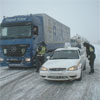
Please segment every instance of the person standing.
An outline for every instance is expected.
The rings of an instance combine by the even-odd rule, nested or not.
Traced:
[[[84,41],[83,46],[86,47],[86,51],[88,60],[89,60],[90,70],[89,74],[95,73],[94,72],[94,62],[96,55],[95,54],[95,50],[94,46],[88,43],[89,42],[85,42]]]
[[[46,46],[47,45],[43,42],[42,41],[37,49],[36,60],[37,63],[36,72],[39,72],[39,70],[41,66],[44,62],[44,57],[47,50]]]

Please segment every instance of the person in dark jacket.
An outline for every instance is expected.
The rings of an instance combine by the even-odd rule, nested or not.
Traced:
[[[90,70],[89,74],[94,73],[94,66],[95,54],[95,50],[94,46],[88,43],[89,42],[85,42],[84,41],[83,46],[86,47],[86,51],[88,60],[89,60]]]
[[[42,41],[37,49],[36,59],[37,63],[37,65],[36,69],[37,67],[36,72],[39,72],[39,70],[41,66],[44,62],[44,57],[47,50],[46,46],[47,45],[43,42]]]

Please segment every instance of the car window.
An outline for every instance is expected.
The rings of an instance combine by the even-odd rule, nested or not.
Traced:
[[[55,51],[52,57],[50,58],[53,59],[79,59],[79,55],[77,50],[63,50],[59,51]]]

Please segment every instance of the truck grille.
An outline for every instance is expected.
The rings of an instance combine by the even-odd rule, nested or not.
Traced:
[[[30,45],[4,45],[2,46],[3,52],[3,54],[6,56],[24,56],[25,52],[26,54],[27,47]]]
[[[10,59],[6,61],[10,63],[16,63],[14,64],[18,63],[18,64],[22,62],[21,60],[15,59]]]

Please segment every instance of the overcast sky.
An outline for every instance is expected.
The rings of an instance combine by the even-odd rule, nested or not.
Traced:
[[[45,13],[59,21],[64,24],[70,27],[71,31],[71,37],[77,34],[78,34],[86,38],[90,41],[96,41],[100,40],[100,0],[0,0],[0,23],[1,23],[3,16],[7,16],[6,17],[18,15],[30,14]]]

